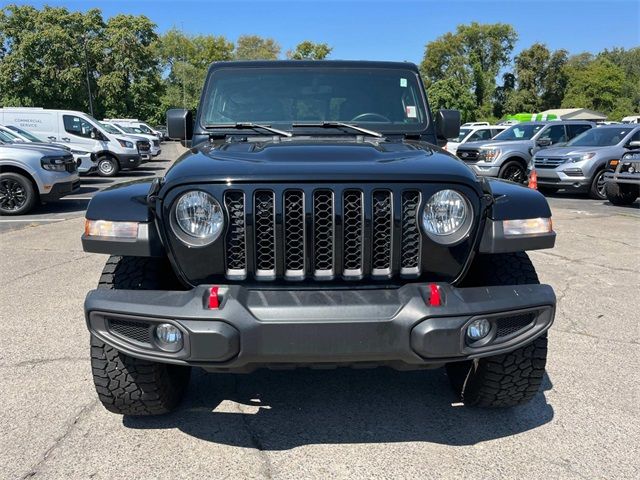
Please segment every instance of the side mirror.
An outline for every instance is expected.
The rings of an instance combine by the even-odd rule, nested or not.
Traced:
[[[438,138],[443,139],[454,138],[459,135],[461,122],[461,116],[459,111],[455,110],[438,110],[436,114],[435,120],[436,134]]]
[[[536,141],[536,145],[539,147],[543,148],[548,147],[552,145],[552,143],[551,139],[547,138],[543,139],[540,139]]]
[[[631,141],[626,144],[625,147],[625,148],[630,149],[636,149],[640,148],[640,141],[634,140],[636,141]]]
[[[99,132],[96,127],[92,127],[91,131],[90,136],[92,139],[99,139]]]
[[[193,135],[193,116],[190,110],[184,109],[171,109],[167,111],[167,117],[166,115],[168,137],[177,140],[190,140]]]

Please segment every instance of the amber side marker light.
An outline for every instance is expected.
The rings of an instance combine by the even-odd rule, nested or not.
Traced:
[[[114,238],[135,239],[138,235],[139,222],[118,222],[102,220],[93,220],[85,219],[85,235],[89,237],[107,237]]]

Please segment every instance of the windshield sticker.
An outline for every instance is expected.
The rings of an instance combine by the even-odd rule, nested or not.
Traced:
[[[406,106],[406,114],[407,118],[416,118],[417,116],[417,110],[416,106]]]
[[[406,89],[407,85],[407,79],[405,78],[400,78],[400,85],[401,87],[405,87]]]

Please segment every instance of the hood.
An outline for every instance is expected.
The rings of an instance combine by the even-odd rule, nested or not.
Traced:
[[[579,146],[566,146],[562,147],[553,147],[547,148],[538,152],[537,156],[551,157],[555,157],[572,156],[576,154],[582,154],[586,152],[596,152],[604,148],[612,148],[610,147]]]
[[[19,150],[27,150],[41,153],[42,155],[61,154],[70,154],[69,150],[62,147],[43,143],[29,142],[30,143],[24,142],[26,143],[12,144],[4,144],[0,145],[0,148],[5,148]]]
[[[353,182],[408,181],[461,183],[476,186],[477,178],[471,169],[454,156],[427,143],[416,141],[358,141],[355,137],[341,138],[297,138],[279,140],[205,143],[193,148],[178,159],[166,175],[166,183],[170,184],[224,181],[233,182],[325,182],[346,181]]]

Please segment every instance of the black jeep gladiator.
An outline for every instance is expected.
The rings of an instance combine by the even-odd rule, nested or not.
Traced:
[[[210,67],[196,116],[185,110],[170,110],[167,116],[168,135],[190,147],[161,179],[123,184],[96,195],[87,209],[83,249],[110,255],[96,290],[89,292],[84,307],[90,335],[93,378],[100,399],[109,411],[130,415],[162,414],[175,408],[186,390],[192,366],[215,372],[248,372],[256,368],[388,366],[399,369],[446,367],[453,388],[467,406],[507,407],[525,403],[535,395],[543,379],[547,353],[547,332],[554,318],[556,300],[551,286],[541,285],[526,250],[552,248],[555,241],[548,204],[539,192],[508,181],[478,177],[461,161],[436,146],[457,135],[460,122],[459,112],[443,110],[431,114],[417,67],[411,63],[326,61],[216,62]]]

